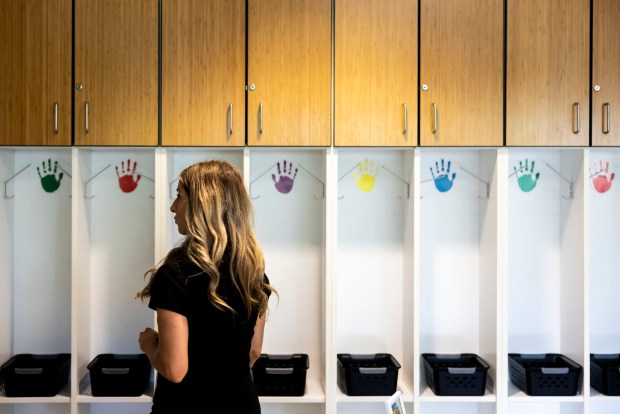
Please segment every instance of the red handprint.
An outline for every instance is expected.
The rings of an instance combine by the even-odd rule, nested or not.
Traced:
[[[126,193],[129,193],[135,190],[141,178],[141,174],[135,174],[137,164],[134,160],[133,167],[130,172],[131,165],[130,159],[127,160],[127,165],[125,168],[125,163],[123,160],[121,167],[121,171],[122,175],[119,174],[119,169],[116,165],[116,173],[119,180],[119,185],[122,191]]]
[[[606,162],[604,170],[603,167],[603,162],[604,161],[600,160],[597,168],[597,162],[594,163],[594,170],[590,169],[590,177],[592,180],[593,185],[596,191],[600,193],[604,193],[608,191],[616,174],[612,172],[609,176],[609,162]]]

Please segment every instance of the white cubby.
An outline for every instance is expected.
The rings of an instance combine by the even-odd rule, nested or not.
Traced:
[[[585,368],[585,301],[586,277],[585,214],[584,191],[585,186],[584,161],[588,154],[580,149],[530,149],[510,149],[508,160],[509,177],[508,190],[508,246],[506,284],[507,316],[507,353],[541,354],[550,353],[562,353]],[[510,382],[508,370],[506,376],[509,414],[530,411],[531,401],[542,401],[546,411],[563,413],[580,412],[583,408],[583,385],[575,396],[565,397],[532,397],[526,395]],[[526,161],[532,178],[539,174],[534,188],[527,192],[529,186],[520,186],[515,170]]]
[[[412,306],[413,284],[413,269],[411,265],[413,256],[412,178],[414,150],[386,149],[340,149],[337,154],[337,243],[334,274],[336,280],[335,351],[334,360],[339,353],[370,355],[380,353],[392,354],[402,367],[398,371],[398,388],[403,394],[404,401],[412,402],[412,351],[413,321]],[[348,396],[337,389],[338,413],[371,413],[383,409],[384,397],[358,397]]]
[[[615,263],[616,255],[620,247],[620,240],[617,236],[620,226],[619,217],[616,213],[620,204],[620,194],[616,177],[620,163],[620,152],[616,149],[590,149],[585,169],[590,179],[586,187],[587,218],[589,225],[589,293],[587,297],[589,318],[586,322],[589,327],[589,354],[620,354],[620,322],[617,310],[617,293],[620,286],[618,267]],[[595,414],[612,414],[620,411],[620,397],[604,395],[590,387],[590,413]],[[614,174],[611,186],[607,191],[599,192],[595,187],[591,175],[601,171],[606,171],[605,176],[609,178]]]
[[[281,297],[272,296],[263,349],[266,354],[308,353],[307,392],[303,397],[260,397],[265,414],[371,414],[383,412],[384,397],[353,397],[342,394],[337,385],[337,354],[392,353],[401,365],[398,376],[408,413],[439,414],[612,414],[620,410],[620,397],[608,397],[589,387],[589,353],[620,353],[620,321],[616,311],[615,293],[620,286],[614,259],[620,243],[617,238],[620,191],[615,179],[605,193],[595,190],[590,171],[609,161],[609,176],[620,164],[620,151],[612,148],[250,148],[0,147],[0,180],[3,192],[0,208],[0,356],[3,362],[18,353],[72,353],[70,384],[56,397],[13,399],[0,394],[0,414],[66,414],[149,413],[154,384],[141,397],[93,397],[89,391],[88,363],[99,353],[138,353],[138,331],[155,324],[154,313],[134,295],[145,284],[144,274],[181,240],[170,212],[179,172],[196,161],[215,158],[228,160],[242,171],[254,206],[256,233],[265,253],[266,271]],[[507,353],[562,353],[583,366],[584,377],[578,395],[568,397],[530,397],[510,382]],[[425,353],[478,353],[489,365],[486,395],[478,397],[438,397],[426,385],[421,355]],[[49,159],[57,162],[63,178],[57,191],[46,193],[36,168]],[[115,166],[134,161],[142,178],[134,192],[121,192]],[[279,192],[273,177],[285,160],[298,169],[290,192]],[[439,191],[431,173],[442,160],[457,174],[449,191]],[[515,168],[527,160],[539,177],[531,192],[519,185]],[[357,182],[363,172],[376,177],[373,184]]]
[[[46,148],[0,149],[0,170],[3,186],[3,194],[0,207],[0,292],[2,309],[0,313],[0,353],[3,363],[13,356],[19,354],[50,354],[71,352],[71,187],[71,151],[66,149]],[[38,398],[19,398],[20,404],[11,405],[12,399],[0,394],[0,412],[23,414],[36,413],[43,408],[47,413],[69,412],[71,391],[69,383],[57,396]],[[47,176],[61,182],[58,187],[45,191],[42,180]]]
[[[154,266],[155,232],[155,200],[154,195],[155,157],[152,149],[119,148],[115,149],[74,149],[75,182],[73,188],[74,197],[73,232],[73,300],[74,316],[72,374],[79,381],[73,392],[77,397],[77,413],[105,413],[118,403],[134,403],[142,406],[126,410],[149,410],[154,386],[150,385],[147,394],[134,398],[93,397],[90,388],[90,381],[87,365],[98,355],[103,353],[124,354],[139,353],[138,333],[154,322],[153,312],[134,295],[145,285],[144,273]],[[133,182],[141,177],[133,191],[126,192],[121,189],[120,178],[128,174]],[[117,405],[114,412],[121,412],[124,408]]]
[[[418,237],[419,251],[419,269],[416,300],[419,349],[417,377],[419,381],[419,399],[430,413],[433,404],[440,404],[439,412],[444,412],[458,401],[460,409],[466,410],[465,405],[473,405],[472,412],[494,412],[497,395],[496,388],[499,349],[498,338],[499,292],[498,288],[501,272],[499,256],[499,207],[502,170],[498,168],[498,149],[433,149],[420,151],[420,188]],[[426,384],[424,365],[420,359],[422,353],[451,354],[473,353],[481,357],[490,367],[487,372],[486,390],[483,396],[450,397],[436,396]]]

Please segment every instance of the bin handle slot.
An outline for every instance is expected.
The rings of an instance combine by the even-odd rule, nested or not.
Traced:
[[[101,370],[102,374],[107,375],[124,375],[129,373],[129,368],[101,368]]]
[[[474,367],[448,367],[448,372],[451,374],[475,374],[476,368]]]
[[[43,369],[39,367],[40,368],[14,368],[14,370],[15,374],[20,375],[38,375],[42,374]]]
[[[282,354],[278,355],[274,354],[271,354],[266,357],[270,360],[287,360],[292,358],[293,357],[292,354]]]
[[[282,375],[288,375],[293,374],[293,368],[266,368],[266,370],[267,374]]]
[[[384,374],[388,371],[386,367],[360,367],[359,370],[360,374]]]
[[[566,374],[570,371],[568,367],[541,367],[541,370],[543,374]]]

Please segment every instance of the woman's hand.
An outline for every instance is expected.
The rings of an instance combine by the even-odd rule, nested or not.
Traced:
[[[159,339],[158,332],[149,327],[148,326],[145,330],[139,333],[139,345],[141,350],[148,355],[152,353],[153,350],[157,348]]]

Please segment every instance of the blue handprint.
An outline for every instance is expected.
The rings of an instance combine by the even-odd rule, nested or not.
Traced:
[[[436,187],[438,191],[443,192],[447,192],[452,188],[456,173],[454,172],[450,175],[451,162],[449,160],[447,163],[447,170],[445,167],[445,163],[443,158],[441,161],[441,169],[439,165],[439,162],[435,162],[436,171],[434,173],[431,165],[430,170]]]

